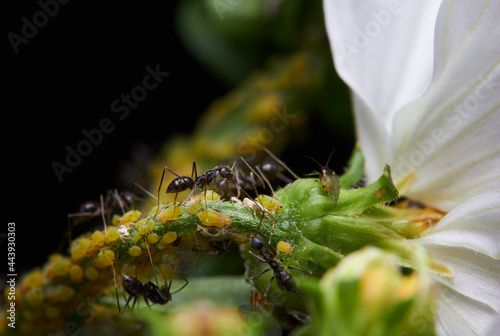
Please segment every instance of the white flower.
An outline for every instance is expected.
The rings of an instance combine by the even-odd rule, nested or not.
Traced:
[[[454,275],[450,277],[437,275],[436,278],[442,286],[437,301],[437,319],[436,327],[439,335],[483,335],[487,333],[495,319],[499,317],[500,307],[500,192],[489,192],[473,198],[458,206],[449,213],[423,237],[416,240],[417,244],[423,246],[430,255],[437,261],[447,266]]]
[[[391,165],[396,183],[403,188],[403,194],[450,213],[415,243],[425,247],[432,257],[449,267],[453,273],[452,277],[435,276],[442,285],[437,304],[436,328],[440,334],[485,334],[500,310],[500,86],[500,1],[476,0],[413,1],[381,0],[324,0],[326,23],[337,71],[352,90],[357,134],[366,161],[365,170],[369,183],[380,175],[385,162]]]
[[[500,87],[500,2],[483,0],[465,1],[443,1],[439,9],[439,1],[402,1],[388,0],[372,1],[324,0],[326,21],[337,71],[352,90],[357,134],[366,162],[365,169],[369,182],[376,181],[386,162],[391,165],[396,182],[413,173],[413,180],[404,194],[447,211],[471,197],[490,190],[500,190]]]

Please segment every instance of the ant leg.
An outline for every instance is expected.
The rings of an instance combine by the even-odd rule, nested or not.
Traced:
[[[262,172],[260,168],[257,166],[255,166],[255,167],[261,176],[265,181],[271,190],[273,195],[276,199],[281,202],[281,201],[276,195],[273,188],[272,187],[269,181]]]
[[[128,300],[127,298],[126,303],[123,309],[122,311],[121,309],[120,315],[124,315],[123,314],[129,304],[130,300],[132,299],[132,295],[129,295]],[[135,302],[137,298],[135,296],[134,299],[135,297],[133,305],[135,305]]]
[[[169,168],[165,167],[164,167],[158,188],[157,193],[157,210],[155,216],[157,215],[159,211],[160,201],[160,194],[161,188],[163,181],[165,173],[165,170]]]
[[[196,180],[198,176],[197,175],[197,169],[196,162],[194,159],[193,164],[193,165],[191,177],[192,179],[194,173],[195,178],[193,179]]]
[[[280,266],[286,269],[292,269],[304,272],[309,274],[311,275],[316,273],[311,272],[313,271],[308,271],[297,267],[291,266]],[[318,273],[321,274],[323,273]]]
[[[145,239],[146,247],[149,255],[152,268],[155,280],[157,286],[159,286],[158,283],[156,274],[152,258],[150,251],[148,242],[147,241],[145,237]]]
[[[180,291],[185,288],[188,284],[189,283],[187,279],[183,278],[183,279],[185,282],[185,284],[180,288],[174,292],[171,293],[172,295]]]
[[[272,237],[274,229],[274,220],[272,223],[272,229],[270,233],[268,244],[268,246],[272,251],[274,256],[276,256],[277,253],[276,252],[272,246],[271,244],[272,242]]]
[[[268,268],[249,278],[250,280],[254,280],[260,276],[266,273],[272,269],[270,268]],[[274,280],[274,277],[273,278]]]
[[[306,245],[302,250],[292,255],[288,255],[282,258],[281,261],[285,260],[286,259],[294,257],[299,254],[305,251],[307,247]]]
[[[276,277],[276,275],[273,275],[269,281],[265,291],[264,294],[265,299],[267,296],[267,294],[273,281]]]
[[[112,268],[113,272],[114,282],[115,292],[117,301],[118,311],[120,312],[121,309],[120,306],[118,294],[116,278],[116,272],[114,267],[114,263],[109,256],[105,253],[104,255],[106,256],[111,263]]]

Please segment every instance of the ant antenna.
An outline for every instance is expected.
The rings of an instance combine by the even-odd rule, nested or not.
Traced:
[[[125,210],[124,205],[118,192],[117,189],[114,189],[113,192],[113,196],[118,203],[122,211],[122,214],[125,214]]]
[[[265,185],[263,180],[259,174],[257,174],[257,173],[249,164],[244,158],[240,156],[241,159],[251,171],[252,172],[259,178],[261,182],[265,189]],[[254,182],[254,186],[255,188],[255,184]]]
[[[158,198],[153,194],[144,188],[144,187],[137,183],[134,183],[134,187],[137,186],[142,191],[149,196],[158,201]]]
[[[284,168],[296,179],[300,179],[300,177],[295,174],[286,164],[274,155],[271,151],[264,147],[263,150],[275,160]]]
[[[257,166],[255,166],[258,171],[260,174],[262,178],[262,180],[263,178],[271,190],[273,195],[277,199],[281,202],[279,198],[276,195],[273,188],[272,187],[272,186],[269,181],[262,172],[260,168]]]
[[[107,229],[107,225],[104,213],[104,205],[103,196],[101,193],[100,198],[100,203],[101,213],[104,225],[105,231],[106,233]]]

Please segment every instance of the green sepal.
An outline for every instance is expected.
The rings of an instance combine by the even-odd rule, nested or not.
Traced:
[[[356,144],[354,148],[348,163],[348,169],[341,175],[340,180],[340,184],[342,189],[347,189],[353,186],[357,183],[363,178],[364,174],[364,158],[359,144]]]

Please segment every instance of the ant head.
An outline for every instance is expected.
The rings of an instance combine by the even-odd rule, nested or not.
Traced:
[[[221,166],[219,169],[219,175],[224,178],[227,179],[231,180],[235,179],[235,174],[233,173],[233,169],[225,166]]]
[[[264,242],[262,238],[259,235],[255,234],[250,237],[250,245],[254,250],[259,251],[263,249],[264,247]]]

